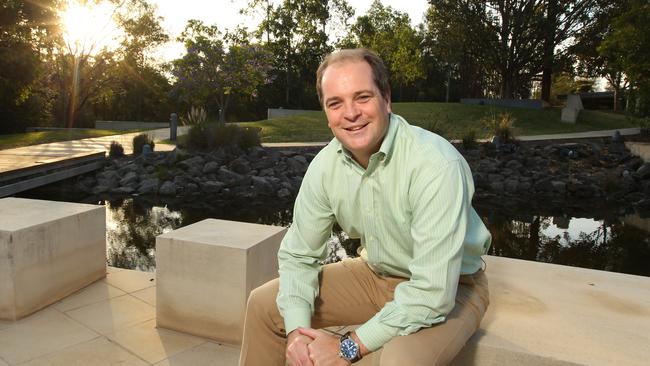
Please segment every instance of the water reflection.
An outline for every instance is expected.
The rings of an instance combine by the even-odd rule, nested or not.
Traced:
[[[155,267],[155,240],[156,236],[207,218],[211,218],[281,226],[288,226],[291,221],[291,212],[290,207],[282,206],[260,206],[240,204],[213,202],[209,203],[203,202],[161,202],[138,198],[129,198],[117,200],[102,202],[106,206],[107,230],[107,262],[109,266],[147,271],[153,271]]]
[[[493,244],[489,254],[508,257],[633,274],[650,277],[650,219],[632,215],[624,210],[599,205],[595,202],[574,203],[570,205],[560,200],[534,203],[527,200],[508,202],[478,199],[473,203],[493,235]],[[53,188],[20,193],[22,197],[62,201],[105,204],[107,212],[107,256],[109,265],[118,267],[151,271],[155,269],[155,237],[165,232],[209,218],[275,225],[288,226],[292,216],[292,203],[282,202],[226,202],[173,200],[159,201],[140,197],[97,202],[96,198],[80,199],[77,194],[66,195],[64,190]]]
[[[500,256],[588,268],[647,276],[650,276],[650,267],[646,265],[650,257],[650,234],[648,230],[649,224],[641,225],[631,225],[630,217],[643,222],[645,221],[637,216],[629,216],[625,218],[605,219],[598,220],[582,218],[571,218],[544,216],[531,216],[529,220],[512,220],[504,216],[492,215],[484,219],[493,236],[493,245],[489,254]]]

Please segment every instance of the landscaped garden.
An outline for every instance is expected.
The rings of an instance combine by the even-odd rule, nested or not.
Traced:
[[[449,139],[461,139],[470,131],[475,131],[476,138],[488,138],[492,136],[492,131],[488,126],[490,122],[504,114],[509,114],[514,122],[513,128],[515,135],[522,136],[604,130],[637,127],[642,123],[641,119],[604,111],[582,110],[576,124],[563,123],[560,119],[561,108],[548,108],[540,110],[491,106],[470,105],[455,103],[393,103],[393,111],[403,117],[410,123],[439,133]],[[315,111],[306,114],[238,124],[242,126],[261,128],[262,142],[314,142],[329,141],[332,137],[323,112]]]

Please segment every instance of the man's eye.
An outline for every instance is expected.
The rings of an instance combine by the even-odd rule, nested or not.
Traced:
[[[341,104],[340,102],[333,102],[328,105],[328,108],[333,109],[337,109]]]
[[[370,98],[370,96],[368,95],[363,95],[359,96],[357,100],[361,102],[367,102]]]

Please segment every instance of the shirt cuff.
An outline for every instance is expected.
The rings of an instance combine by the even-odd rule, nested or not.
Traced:
[[[390,340],[397,335],[398,330],[390,326],[383,324],[375,317],[373,317],[354,331],[361,342],[369,351],[373,352],[377,350]]]
[[[310,308],[292,308],[284,311],[282,315],[283,315],[285,327],[285,331],[287,335],[292,331],[300,327],[311,327],[311,312]]]

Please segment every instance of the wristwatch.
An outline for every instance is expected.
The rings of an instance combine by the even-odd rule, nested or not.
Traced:
[[[361,359],[360,350],[359,346],[350,336],[350,332],[346,332],[340,339],[339,352],[339,356],[349,362],[353,363]]]

